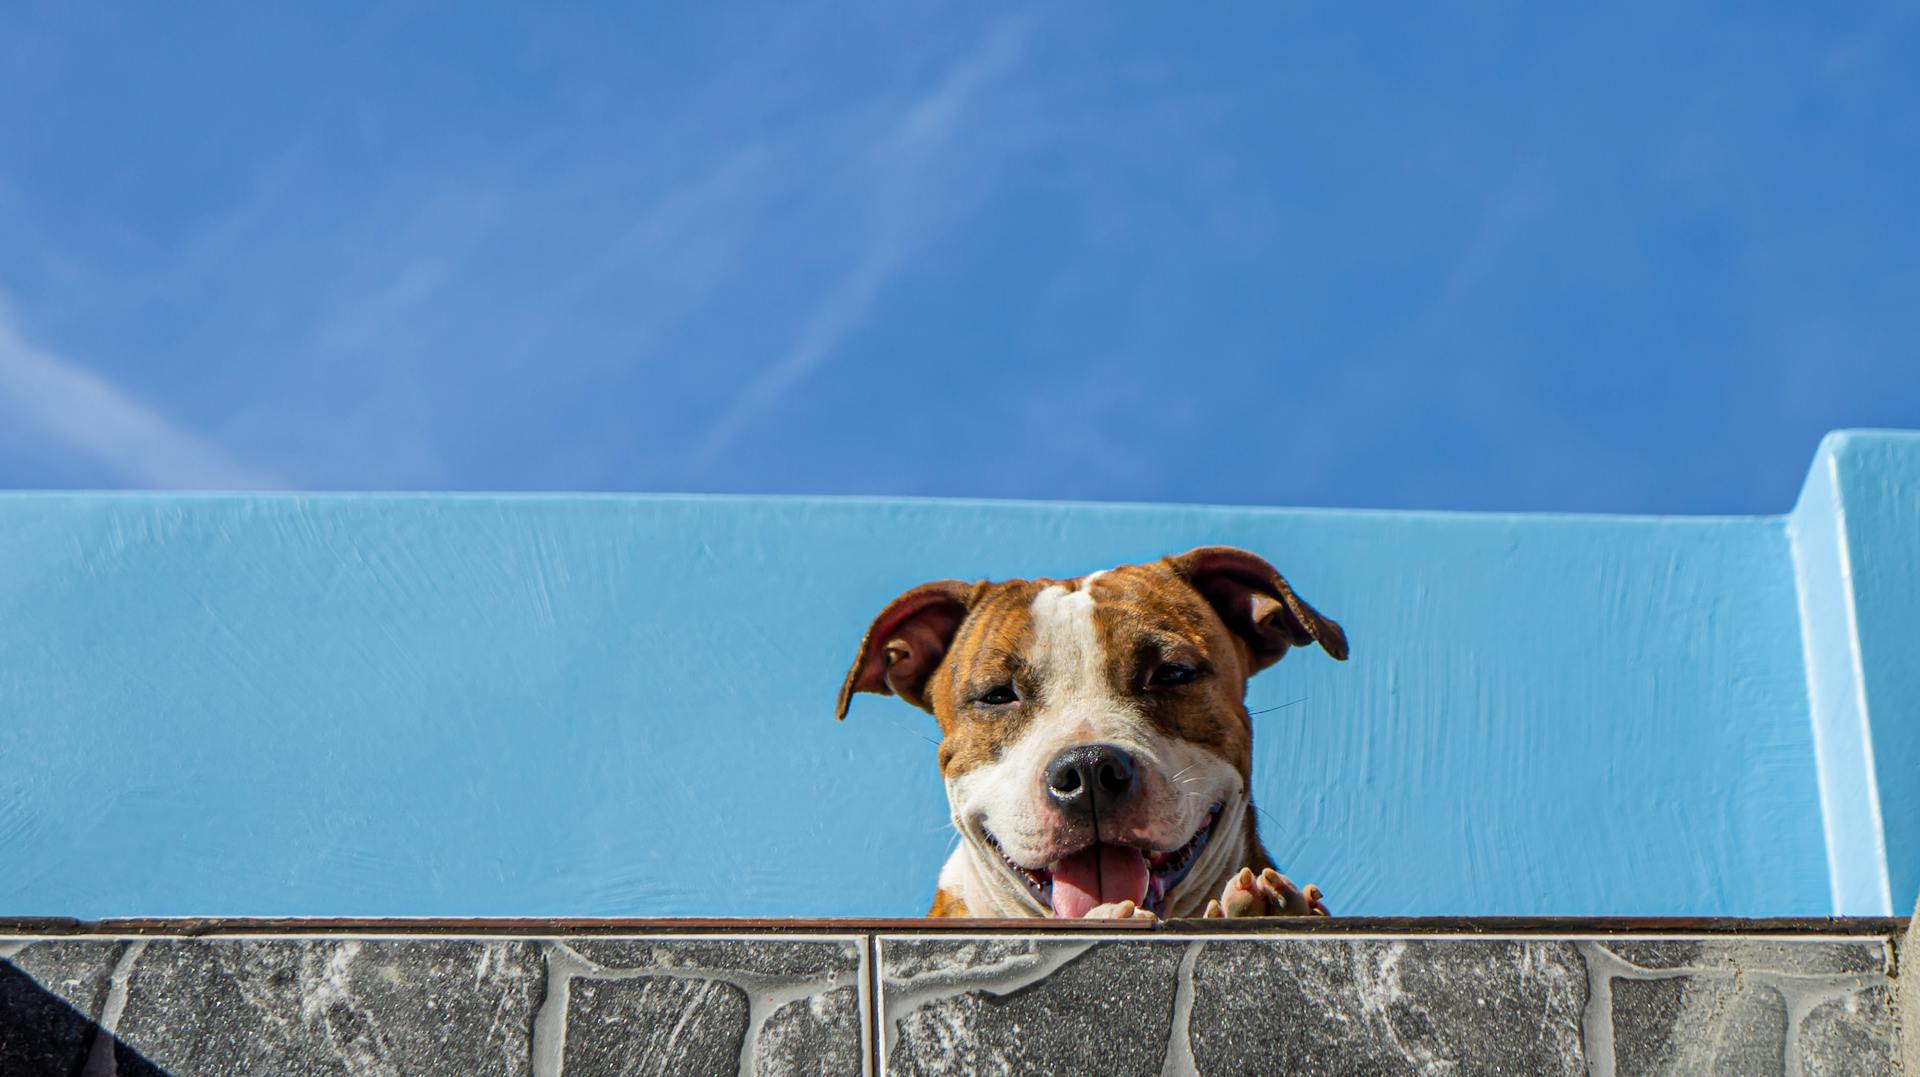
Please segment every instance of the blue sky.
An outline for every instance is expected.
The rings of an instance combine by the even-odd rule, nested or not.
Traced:
[[[1820,433],[1842,426],[1920,426],[1920,18],[1910,6],[1411,5],[1366,17],[1339,6],[675,5],[418,6],[352,13],[343,5],[49,5],[0,7],[0,487],[599,490],[941,495],[1513,510],[1776,512],[1789,506]]]

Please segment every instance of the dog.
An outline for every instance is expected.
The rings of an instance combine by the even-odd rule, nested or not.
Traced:
[[[937,753],[960,843],[939,875],[930,917],[1158,918],[1328,915],[1318,887],[1299,887],[1277,871],[1259,838],[1250,794],[1251,722],[1244,701],[1247,680],[1294,648],[1317,644],[1335,660],[1349,657],[1342,627],[1307,604],[1266,560],[1242,549],[1212,545],[1146,564],[1124,566],[1069,580],[936,581],[904,591],[873,619],[838,695],[837,718],[844,720],[855,693],[892,694],[932,714],[943,732]]]

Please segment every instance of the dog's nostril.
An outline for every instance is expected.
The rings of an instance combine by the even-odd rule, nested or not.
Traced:
[[[1064,751],[1050,763],[1046,773],[1047,792],[1058,806],[1075,811],[1088,811],[1100,806],[1113,806],[1129,797],[1135,784],[1135,767],[1130,754],[1114,745],[1085,745]]]

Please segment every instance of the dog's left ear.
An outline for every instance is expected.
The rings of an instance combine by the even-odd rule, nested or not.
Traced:
[[[1229,629],[1249,645],[1255,673],[1279,660],[1289,648],[1317,643],[1334,659],[1346,660],[1349,648],[1342,628],[1301,599],[1279,572],[1259,556],[1235,547],[1214,546],[1198,548],[1166,560],[1168,565],[1211,604]]]
[[[946,580],[919,585],[896,598],[878,615],[869,628],[839,693],[836,718],[844,721],[853,694],[859,691],[896,695],[920,709],[932,711],[924,696],[925,686],[940,663],[969,610],[975,586],[958,580]]]

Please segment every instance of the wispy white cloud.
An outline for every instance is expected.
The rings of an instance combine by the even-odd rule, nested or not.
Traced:
[[[958,143],[981,95],[1016,64],[1029,31],[1023,20],[1011,19],[998,26],[976,49],[955,63],[928,93],[908,103],[895,123],[874,143],[858,187],[873,192],[867,240],[849,269],[822,298],[802,324],[792,346],[752,378],[695,441],[689,461],[702,470],[721,456],[745,430],[796,384],[830,358],[864,321],[883,288],[928,240],[948,210],[948,184],[941,168],[948,151]]]
[[[204,438],[183,429],[145,403],[75,361],[34,346],[25,339],[4,307],[0,304],[0,415],[49,437],[65,449],[99,464],[129,484],[147,488],[240,490],[278,488],[284,485],[276,478],[241,465]]]

